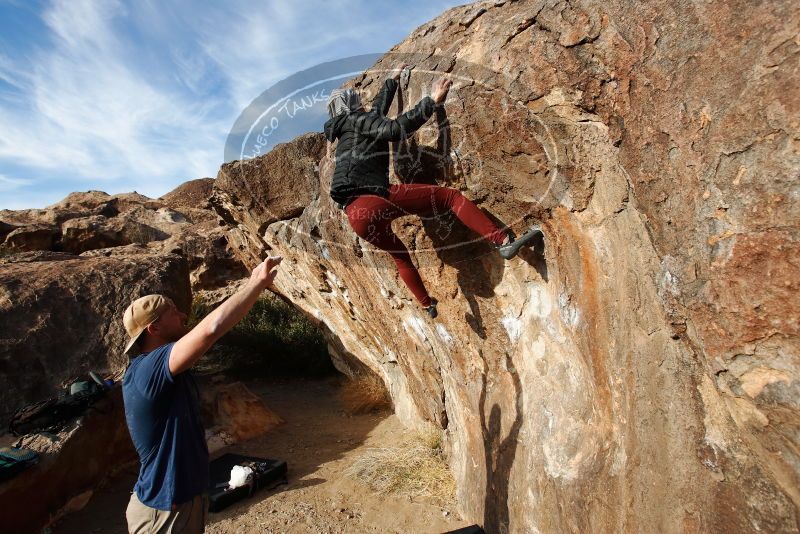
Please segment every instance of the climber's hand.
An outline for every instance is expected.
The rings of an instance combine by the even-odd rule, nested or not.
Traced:
[[[452,83],[448,78],[442,77],[437,80],[433,85],[433,89],[431,95],[436,104],[442,104],[445,100],[447,96],[449,90]]]
[[[403,70],[409,66],[407,63],[401,63],[392,71],[392,75],[391,78],[395,80],[399,80],[401,76]]]

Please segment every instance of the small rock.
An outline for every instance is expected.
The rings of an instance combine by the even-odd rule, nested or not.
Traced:
[[[469,27],[475,20],[487,11],[485,8],[480,8],[476,10],[471,12],[464,16],[460,22],[460,26],[461,25],[465,27]]]

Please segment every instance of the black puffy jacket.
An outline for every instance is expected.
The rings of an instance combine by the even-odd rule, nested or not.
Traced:
[[[435,104],[431,97],[425,97],[412,109],[393,120],[385,117],[397,90],[398,82],[388,78],[373,102],[372,109],[368,112],[352,112],[339,115],[328,120],[324,126],[324,132],[327,139],[332,142],[339,139],[336,151],[336,163],[330,192],[332,199],[343,206],[361,194],[375,194],[384,197],[388,196],[389,178],[389,142],[401,140],[421,127],[433,115]]]

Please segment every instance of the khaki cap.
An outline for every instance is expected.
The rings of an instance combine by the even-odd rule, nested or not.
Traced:
[[[132,302],[125,311],[123,317],[123,322],[130,339],[123,353],[128,355],[140,336],[148,326],[157,320],[161,315],[165,311],[172,305],[172,300],[162,295],[156,294],[152,294],[140,298]]]

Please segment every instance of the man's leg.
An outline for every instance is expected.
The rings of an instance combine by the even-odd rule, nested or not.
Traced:
[[[200,495],[189,501],[177,506],[175,510],[165,511],[151,508],[141,503],[134,492],[131,497],[126,513],[129,534],[164,534],[177,533],[196,534],[204,532],[204,527],[207,519],[208,499],[206,495]]]
[[[181,504],[172,513],[171,520],[168,524],[168,530],[163,531],[166,533],[177,533],[198,534],[204,532],[205,525],[207,520],[208,500],[207,495],[198,495],[189,502]]]
[[[402,184],[391,186],[389,200],[395,206],[406,213],[429,217],[441,215],[451,210],[463,224],[492,243],[499,245],[503,243],[507,236],[506,232],[500,229],[474,204],[455,189],[425,184]]]
[[[417,269],[414,265],[406,247],[391,229],[391,223],[393,219],[402,214],[388,200],[378,196],[363,195],[347,206],[346,213],[351,226],[358,235],[376,247],[389,253],[394,260],[401,278],[415,297],[423,307],[429,307],[432,302]]]
[[[168,514],[169,512],[162,511],[151,508],[141,503],[134,491],[131,496],[126,512],[126,516],[129,534],[149,534],[158,531],[157,525],[162,525],[164,521],[164,514]]]

